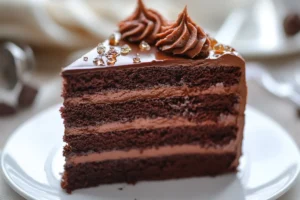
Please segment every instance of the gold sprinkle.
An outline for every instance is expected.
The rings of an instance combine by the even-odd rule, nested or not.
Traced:
[[[96,57],[95,59],[94,57],[93,63],[97,66],[104,66],[105,64],[103,59],[101,58],[103,57]]]
[[[149,51],[151,48],[149,44],[147,42],[143,41],[139,44],[139,47],[142,52],[143,51]]]
[[[223,54],[224,52],[224,45],[222,44],[216,44],[213,48],[214,52],[217,54]]]
[[[84,62],[85,61],[88,61],[88,57],[83,57]]]
[[[108,55],[106,56],[107,60],[107,64],[110,65],[114,65],[115,64],[117,60],[115,56],[113,55]]]
[[[110,49],[107,53],[106,55],[110,55],[116,58],[116,57],[120,55],[120,54],[114,47],[110,47]]]
[[[118,45],[119,42],[115,35],[116,34],[111,34],[109,38],[109,44],[114,46]]]
[[[129,45],[126,44],[122,46],[121,49],[121,55],[126,55],[131,52],[132,49],[131,49]]]
[[[97,50],[98,54],[103,55],[105,53],[106,49],[106,47],[101,43],[99,43],[97,47]]]
[[[141,63],[141,60],[139,54],[137,52],[136,57],[133,58],[133,62],[136,63]]]

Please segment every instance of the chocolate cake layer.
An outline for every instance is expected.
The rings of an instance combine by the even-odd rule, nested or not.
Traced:
[[[227,126],[236,125],[237,121],[243,116],[225,115],[221,114],[218,119],[218,121],[207,120],[199,123],[190,121],[183,117],[162,118],[160,117],[154,119],[142,118],[136,119],[132,121],[123,123],[119,122],[114,122],[108,123],[101,125],[91,126],[73,127],[65,129],[65,135],[69,135],[90,134],[90,133],[95,134],[109,132],[113,132],[129,130],[138,129],[156,129],[172,127],[182,127],[205,126]]]
[[[91,150],[92,151],[98,152],[110,150],[122,150],[132,148],[139,148],[156,147],[168,145],[198,144],[207,146],[224,145],[235,139],[238,127],[232,126],[222,127],[214,126],[196,126],[192,127],[174,127],[155,129],[138,129],[122,131],[110,132],[95,134],[66,135],[65,135],[63,140],[69,144],[73,152],[87,151]]]
[[[101,162],[92,162],[73,165],[74,164],[66,164],[62,182],[62,187],[69,192],[79,188],[83,188],[105,184],[125,182],[130,183],[136,183],[137,181],[148,180],[160,180],[171,179],[186,178],[198,176],[213,176],[224,173],[234,171],[237,169],[231,165],[236,157],[236,153],[224,153],[222,154],[200,154],[176,155],[143,159],[131,159],[113,160]]]
[[[180,116],[182,116],[194,121],[212,120],[217,121],[221,114],[238,114],[237,107],[240,98],[235,94],[219,95],[212,94],[214,95],[205,95],[190,97],[174,97],[159,99],[143,99],[121,103],[109,104],[86,104],[72,105],[64,104],[64,106],[61,110],[64,121],[66,127],[76,127],[108,123],[109,122],[119,121],[124,122],[131,121],[137,118],[150,118]]]
[[[222,82],[225,87],[234,85],[239,83],[242,72],[240,67],[224,67],[220,66],[216,67],[192,66],[176,66],[160,67],[156,66],[122,69],[108,69],[95,72],[85,71],[85,72],[70,74],[63,74],[64,82],[63,98],[81,96],[84,94],[93,94],[99,92],[115,90],[131,90],[151,88],[157,86],[182,86],[186,85],[189,87],[197,87],[203,90]]]

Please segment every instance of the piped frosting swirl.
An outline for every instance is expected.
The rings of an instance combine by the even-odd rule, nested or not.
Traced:
[[[161,33],[157,34],[157,41],[156,45],[161,51],[174,54],[175,55],[179,55],[186,56],[190,58],[194,58],[198,56],[201,57],[207,57],[209,53],[210,42],[207,35],[196,23],[192,21],[187,12],[187,7],[185,7],[182,13],[180,13],[176,22],[167,26],[162,27]]]
[[[157,12],[151,9],[147,9],[143,3],[142,0],[138,0],[138,6],[132,16],[121,22],[120,22],[119,26],[119,30],[122,35],[121,38],[127,40],[131,42],[138,42],[145,41],[150,44],[155,44],[155,38],[157,34],[161,31],[162,26],[166,25],[166,22],[162,16]]]

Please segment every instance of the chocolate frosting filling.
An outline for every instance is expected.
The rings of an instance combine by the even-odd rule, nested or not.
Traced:
[[[103,152],[102,153],[92,152],[87,154],[79,155],[70,155],[67,159],[67,163],[72,163],[76,164],[90,162],[101,162],[109,160],[127,159],[144,158],[158,157],[174,155],[200,154],[204,154],[208,153],[215,154],[220,154],[230,152],[234,152],[237,142],[233,141],[228,144],[224,146],[220,147],[211,147],[207,148],[205,147],[201,147],[198,145],[179,145],[167,146],[156,148],[143,149],[143,152],[139,149],[132,149],[128,151],[124,151],[118,150]]]

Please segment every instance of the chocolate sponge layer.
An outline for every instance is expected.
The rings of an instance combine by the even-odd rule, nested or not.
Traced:
[[[116,121],[125,122],[131,121],[137,118],[151,118],[164,117],[181,116],[194,121],[212,120],[217,121],[221,113],[222,114],[237,114],[237,111],[234,106],[239,102],[239,98],[236,94],[220,95],[212,94],[210,95],[202,95],[190,97],[173,97],[158,99],[142,99],[120,103],[110,104],[78,104],[74,105],[70,104],[65,104],[61,110],[64,121],[66,127],[74,127],[103,124]]]
[[[93,94],[97,92],[102,92],[112,90],[122,90],[126,89],[129,90],[150,88],[156,86],[181,86],[186,85],[190,87],[197,87],[200,89],[206,89],[218,83],[223,83],[224,86],[231,86],[239,83],[241,74],[241,67],[224,67],[220,66],[216,67],[190,66],[180,66],[158,67],[152,66],[150,67],[130,68],[121,70],[115,69],[103,70],[96,72],[91,72],[87,71],[79,73],[69,74],[63,74],[64,82],[64,86],[63,97],[76,97],[81,96],[84,94]]]
[[[237,168],[230,166],[236,157],[236,153],[211,154],[207,154],[201,154],[175,155],[171,156],[142,159],[128,159],[99,162],[84,163],[75,165],[71,164],[66,164],[62,182],[62,187],[69,193],[76,189],[96,186],[102,184],[121,183],[119,182],[136,183],[137,181],[148,180],[158,180],[173,179],[194,177],[201,176],[213,176],[224,173],[235,171]]]

